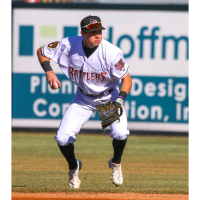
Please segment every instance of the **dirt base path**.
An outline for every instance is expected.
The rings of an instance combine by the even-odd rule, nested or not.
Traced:
[[[180,194],[148,194],[128,193],[25,193],[13,192],[12,195],[12,200],[39,200],[88,200],[115,200],[119,200],[117,199],[124,200],[188,200],[188,195]]]

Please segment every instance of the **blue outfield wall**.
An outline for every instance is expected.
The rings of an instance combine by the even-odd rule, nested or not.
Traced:
[[[133,84],[132,88],[126,99],[125,104],[128,120],[130,122],[154,122],[161,123],[159,122],[172,123],[188,123],[188,77],[164,77],[142,76],[131,76]],[[60,89],[56,90],[52,90],[49,86],[45,74],[35,74],[13,73],[12,76],[12,118],[17,119],[61,119],[64,113],[74,96],[76,91],[75,85],[63,74],[59,74],[57,75],[62,85]],[[98,115],[95,111],[95,113],[90,120],[100,120]]]

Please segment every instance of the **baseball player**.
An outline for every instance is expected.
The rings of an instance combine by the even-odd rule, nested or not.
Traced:
[[[64,38],[60,41],[53,42],[38,49],[37,53],[39,61],[43,69],[46,73],[47,79],[52,89],[56,89],[61,87],[61,84],[50,65],[50,60],[55,61],[59,66],[65,75],[73,82],[77,85],[77,92],[70,105],[66,111],[62,119],[56,135],[55,134],[55,139],[61,152],[67,161],[69,166],[69,188],[80,188],[81,181],[79,178],[79,174],[82,164],[80,160],[76,159],[74,151],[74,143],[76,140],[76,136],[79,132],[81,128],[89,119],[96,109],[96,105],[103,104],[109,101],[116,101],[123,107],[123,103],[130,90],[132,85],[132,81],[128,72],[128,66],[124,58],[122,50],[102,38],[102,32],[105,28],[102,26],[101,19],[97,16],[87,16],[80,22],[81,34],[82,36]],[[110,136],[113,140],[112,144],[114,151],[114,155],[109,162],[109,166],[112,170],[111,181],[117,186],[122,185],[123,181],[121,162],[121,158],[126,144],[129,131],[127,128],[127,118],[124,108],[123,111],[120,115],[120,120],[113,123],[110,126],[111,131]],[[121,89],[117,86],[122,82]]]

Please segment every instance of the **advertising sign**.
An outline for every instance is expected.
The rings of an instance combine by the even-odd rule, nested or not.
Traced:
[[[133,85],[130,92],[125,101],[125,105],[128,121],[128,127],[130,130],[165,131],[175,131],[188,132],[188,117],[189,113],[188,104],[188,57],[189,53],[188,24],[188,12],[184,11],[180,12],[176,11],[164,11],[122,10],[114,11],[116,10],[58,9],[27,9],[13,8],[13,47],[12,86],[12,127],[36,127],[57,128],[64,113],[70,103],[76,92],[76,87],[62,72],[56,63],[51,61],[52,68],[57,75],[62,85],[60,89],[56,90],[52,90],[49,86],[44,72],[39,64],[36,52],[38,48],[51,42],[58,41],[65,37],[80,35],[80,22],[85,16],[92,15],[96,15],[100,17],[106,30],[103,31],[103,38],[107,40],[123,50],[126,61],[130,68],[129,72],[131,76]],[[96,111],[89,121],[82,128],[93,129],[101,128],[98,114]]]

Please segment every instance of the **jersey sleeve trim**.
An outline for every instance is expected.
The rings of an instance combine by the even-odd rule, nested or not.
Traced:
[[[42,56],[49,58],[51,60],[55,61],[57,63],[56,61],[49,56],[45,55],[44,51],[45,45],[44,47],[43,45],[42,50],[41,52]]]
[[[43,57],[44,55],[46,57],[44,53],[44,47],[43,45],[41,53]]]
[[[124,75],[121,75],[123,76],[117,79],[121,79],[124,78],[127,74],[129,70],[128,71],[129,67],[130,66],[128,66]]]

